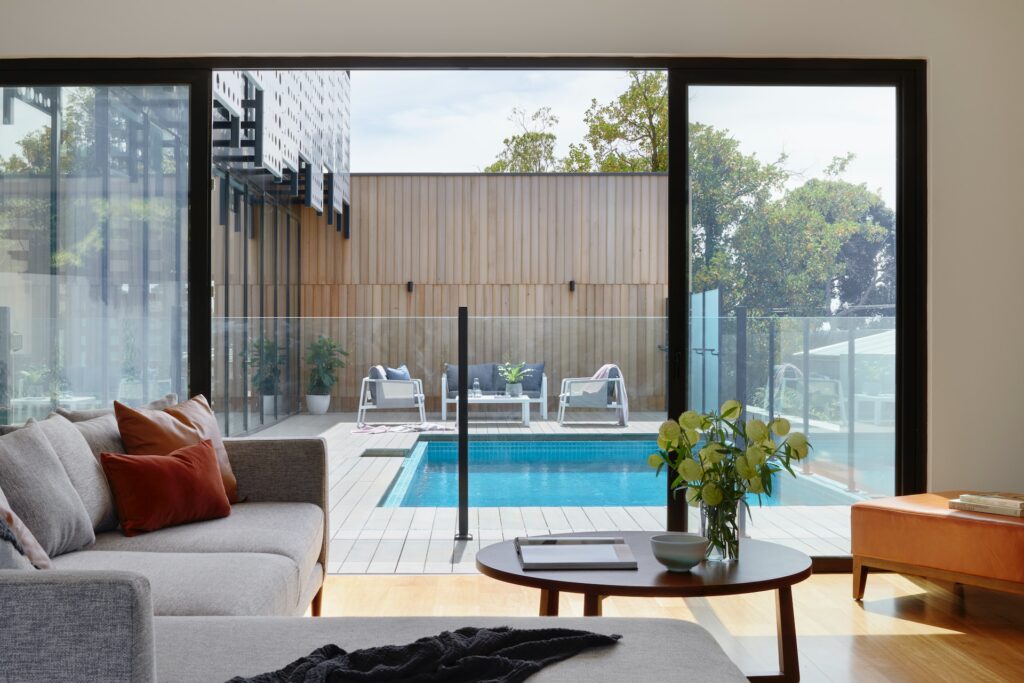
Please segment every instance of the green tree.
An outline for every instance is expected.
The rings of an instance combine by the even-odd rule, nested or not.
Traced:
[[[609,104],[599,104],[595,98],[583,117],[588,129],[586,139],[591,148],[596,170],[603,172],[663,172],[667,170],[668,156],[668,100],[666,71],[632,71],[628,72],[629,84],[626,90]]]
[[[488,173],[538,173],[558,170],[559,164],[555,157],[556,136],[552,131],[558,120],[549,107],[542,107],[529,117],[523,109],[514,108],[509,118],[519,132],[503,140],[504,147],[495,161],[483,170]]]

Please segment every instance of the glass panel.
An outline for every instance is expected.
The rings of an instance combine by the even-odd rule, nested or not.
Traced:
[[[895,450],[895,88],[698,86],[690,88],[690,162],[692,278],[689,405],[706,411],[733,397],[745,403],[747,419],[783,417],[808,434],[813,450],[794,478],[778,474],[775,492],[753,516],[753,536],[773,525],[788,537],[782,540],[815,554],[849,553],[848,506],[857,499],[894,494]],[[788,518],[782,508],[793,505],[819,506],[812,519]]]
[[[2,87],[3,119],[0,128],[0,423],[19,423],[30,417],[44,418],[53,408],[100,408],[115,399],[138,406],[170,392],[185,395],[187,388],[187,322],[188,128],[189,91],[187,86]]]

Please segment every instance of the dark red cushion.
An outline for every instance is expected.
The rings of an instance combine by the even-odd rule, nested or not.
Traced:
[[[180,448],[166,455],[130,455],[101,453],[101,463],[112,491],[123,533],[128,536],[185,523],[225,517],[230,514],[231,507],[226,494],[216,453],[211,440],[207,439],[197,444]]]

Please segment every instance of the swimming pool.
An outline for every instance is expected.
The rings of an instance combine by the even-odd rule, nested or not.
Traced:
[[[657,477],[647,463],[647,456],[658,449],[655,440],[577,441],[522,440],[518,441],[477,441],[470,444],[469,506],[482,507],[585,506],[661,506],[665,504],[666,472]],[[416,445],[381,503],[381,507],[457,507],[457,443],[449,441],[421,441]],[[774,505],[774,501],[764,496],[762,505]]]

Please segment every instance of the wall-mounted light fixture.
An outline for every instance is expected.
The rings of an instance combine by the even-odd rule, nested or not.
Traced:
[[[407,281],[406,286],[407,292],[412,293],[414,289],[414,285],[413,281]]]
[[[570,280],[569,283],[569,291],[571,292],[575,292],[576,288],[576,281],[574,280]]]

